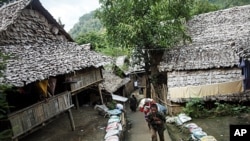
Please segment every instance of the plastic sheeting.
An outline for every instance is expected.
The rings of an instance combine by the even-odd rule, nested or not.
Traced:
[[[229,94],[243,92],[243,81],[241,80],[237,81],[224,83],[218,83],[209,85],[193,86],[181,87],[169,88],[170,98],[199,98],[207,96],[222,94]]]
[[[118,101],[125,102],[129,99],[125,97],[119,95],[111,94],[112,95],[112,99]]]

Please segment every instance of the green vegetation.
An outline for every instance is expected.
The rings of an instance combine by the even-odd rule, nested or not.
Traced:
[[[202,117],[207,117],[209,114],[209,110],[205,108],[205,104],[202,100],[198,99],[192,99],[191,101],[187,102],[184,108],[183,107],[183,112],[190,116],[195,118]]]
[[[93,11],[89,13],[84,15],[83,16],[79,18],[79,22],[75,24],[73,28],[69,31],[69,33],[72,37],[74,39],[79,38],[79,36],[84,36],[82,35],[88,34],[92,32],[93,33],[100,34],[104,33],[104,30],[102,25],[99,19],[95,17],[95,12],[97,11]]]
[[[215,116],[222,116],[233,115],[237,115],[241,113],[246,113],[250,112],[250,107],[248,107],[244,105],[239,103],[237,104],[224,103],[220,102],[206,103],[200,99],[192,99],[191,101],[187,102],[184,108],[183,107],[183,112],[190,116],[194,118],[201,118]],[[211,106],[212,104],[212,107],[208,107]]]
[[[191,13],[192,17],[194,15],[202,14],[203,13],[207,13],[212,11],[216,11],[220,9],[219,6],[218,6],[215,4],[211,3],[207,0],[195,0],[192,7],[190,15]]]
[[[0,4],[5,2],[9,2],[11,0],[0,0]]]
[[[130,54],[130,49],[123,48],[122,46],[113,44],[111,40],[107,38],[108,31],[107,33],[106,31],[106,27],[104,27],[100,20],[96,16],[96,12],[98,9],[96,10],[91,12],[87,14],[86,14],[79,18],[79,22],[75,24],[73,28],[69,31],[69,33],[78,44],[82,44],[91,43],[93,49],[99,52],[101,52],[107,55],[114,56],[125,55]],[[243,5],[250,4],[250,0],[189,0],[188,5],[190,13],[186,16],[192,17],[191,16],[203,13],[214,11],[221,9],[229,8],[230,7]],[[125,17],[127,12],[123,10],[120,13],[124,16],[120,16],[119,17],[119,13],[116,14],[117,18],[110,17],[110,22],[118,21],[120,17]],[[176,15],[185,13],[188,12],[184,10],[180,11],[181,7],[176,7],[175,6],[176,10],[172,9],[173,10],[172,14],[176,14]],[[135,31],[131,32],[127,31],[129,32],[123,32],[131,37],[133,37],[132,36],[134,32]],[[138,7],[137,6],[137,11],[140,11],[143,7],[146,8],[146,7],[142,5]],[[178,2],[184,2],[184,0],[179,0],[175,2],[171,2],[174,8],[174,4]],[[151,26],[145,28],[156,28],[155,26],[149,27]],[[142,16],[141,19],[136,21],[138,21],[143,20]],[[147,32],[153,32],[149,30],[145,33],[147,34]],[[158,3],[163,0],[160,0],[156,3]],[[160,15],[155,16],[160,18]],[[113,41],[117,44],[119,42]],[[133,12],[133,8],[131,12],[132,14]],[[149,20],[145,21],[149,23]],[[121,32],[123,31],[119,31],[117,33]],[[103,4],[105,1],[102,1]],[[146,18],[147,19],[150,17]]]
[[[163,52],[168,49],[183,41],[183,43],[190,40],[186,33],[186,29],[184,25],[185,21],[191,18],[190,12],[192,5],[193,0],[149,0],[145,1],[125,0],[100,0],[101,7],[97,13],[97,17],[101,20],[101,22],[106,29],[106,33],[108,42],[114,47],[121,47],[129,49],[134,50],[134,54],[130,54],[137,57],[135,58],[140,58],[138,62],[133,62],[140,64],[140,63],[144,64],[144,68],[146,72],[147,77],[146,81],[147,85],[147,97],[151,96],[149,93],[150,91],[149,82],[151,78],[159,73],[157,67],[162,58]],[[157,85],[153,87],[157,89]]]
[[[111,110],[115,109],[116,108],[116,104],[117,102],[113,100],[107,103],[107,107]]]
[[[83,34],[75,39],[77,43],[81,45],[82,44],[86,44],[90,43],[92,49],[98,52],[100,52],[106,55],[114,57],[126,55],[128,55],[130,54],[130,50],[126,48],[118,47],[114,47],[107,41],[106,34],[97,32],[90,32],[86,34]]]
[[[220,9],[224,9],[237,6],[241,6],[250,4],[250,0],[209,0],[209,2],[214,4],[218,6]]]
[[[9,107],[7,102],[6,101],[6,94],[4,92],[6,89],[11,88],[9,86],[1,84],[1,81],[0,84],[0,122],[5,122],[6,120],[7,112]],[[5,55],[0,52],[0,80],[4,77],[2,73],[2,72],[5,68],[6,67],[5,63],[6,65],[6,61],[8,58],[9,57]],[[4,140],[8,139],[11,135],[11,131],[9,130],[2,130],[0,127],[0,140]]]
[[[239,6],[247,4],[250,4],[250,0],[150,0],[146,1],[130,0],[100,0],[101,8],[84,15],[80,18],[78,23],[69,32],[78,44],[82,44],[91,43],[93,50],[100,52],[113,57],[124,55],[132,56],[138,58],[139,62],[132,61],[137,64],[144,64],[146,72],[149,74],[149,69],[152,75],[148,77],[147,82],[152,81],[157,83],[154,84],[159,84],[157,79],[159,75],[156,69],[162,57],[164,51],[178,44],[185,44],[187,41],[192,41],[187,35],[184,23],[192,17],[192,16],[235,6]],[[142,60],[145,62],[140,62]]]

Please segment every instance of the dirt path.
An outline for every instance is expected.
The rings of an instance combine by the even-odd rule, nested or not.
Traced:
[[[70,122],[67,113],[61,115],[52,122],[46,125],[42,128],[33,133],[30,134],[19,140],[22,141],[104,141],[105,132],[105,128],[107,124],[108,118],[103,118],[105,117],[99,115],[97,111],[92,107],[84,105],[78,110],[72,108],[72,112],[77,130],[73,131],[71,129]],[[250,113],[248,114],[243,114],[236,116],[213,117],[202,119],[193,119],[189,122],[194,122],[204,130],[208,135],[212,135],[219,141],[229,141],[229,128],[230,124],[250,124]],[[144,119],[143,113],[138,111],[133,113],[127,108],[127,117],[132,123],[132,127],[126,134],[125,141],[138,141],[136,140],[150,141],[150,133]],[[168,132],[166,130],[166,141],[170,141],[168,140],[168,133],[171,138],[172,141],[187,141],[191,134],[173,124],[168,124]]]
[[[73,131],[71,129],[70,122],[67,113],[61,115],[53,121],[42,128],[28,135],[19,141],[104,141],[105,132],[105,128],[107,125],[108,118],[104,118],[103,116],[99,115],[97,111],[93,107],[87,106],[83,106],[78,110],[72,108],[72,112],[77,130]],[[151,139],[150,137],[151,135],[149,130],[144,119],[144,114],[138,111],[136,112],[132,112],[128,109],[126,109],[127,115],[128,120],[132,122],[132,127],[126,132],[125,136],[124,141],[150,141]],[[169,136],[167,130],[165,135],[166,141],[170,141]]]
[[[128,134],[127,139],[126,141],[151,141],[151,134],[149,129],[147,125],[145,120],[144,119],[144,113],[140,112],[141,111],[133,112],[128,111],[128,120],[132,122],[132,128],[129,130],[128,131],[127,136]],[[171,141],[170,137],[167,130],[165,130],[165,135],[164,133],[165,141]]]

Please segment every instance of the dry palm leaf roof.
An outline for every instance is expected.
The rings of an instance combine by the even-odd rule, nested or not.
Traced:
[[[100,67],[109,63],[112,61],[109,57],[100,54],[93,51],[87,50],[84,46],[80,46],[72,42],[64,42],[60,43],[40,44],[28,45],[24,46],[22,45],[18,45],[0,46],[1,52],[11,55],[11,59],[8,60],[4,83],[8,83],[12,84],[16,86],[23,86],[25,81],[26,84],[33,82],[37,80],[42,80],[47,78],[50,76],[55,76],[69,73],[86,68],[91,67]]]
[[[239,55],[236,50],[240,49],[249,48],[250,26],[250,5],[244,5],[246,6],[235,7],[228,9],[202,14],[193,17],[191,20],[187,22],[187,26],[188,32],[193,42],[188,44],[179,46],[174,48],[169,51],[166,51],[162,61],[159,67],[160,71],[186,70],[207,69],[211,68],[215,68],[232,67],[238,65],[239,59]]]

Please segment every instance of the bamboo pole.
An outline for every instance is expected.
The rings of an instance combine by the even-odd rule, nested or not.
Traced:
[[[101,88],[100,84],[98,84],[98,88],[101,99],[102,105],[104,105],[104,103],[102,95]]]
[[[69,117],[71,125],[72,131],[76,130],[75,129],[75,125],[72,114],[71,109],[69,109],[68,112]]]
[[[162,89],[163,87],[162,91],[163,89],[163,98],[164,102],[167,102],[166,93],[166,88],[164,84],[162,84]]]

